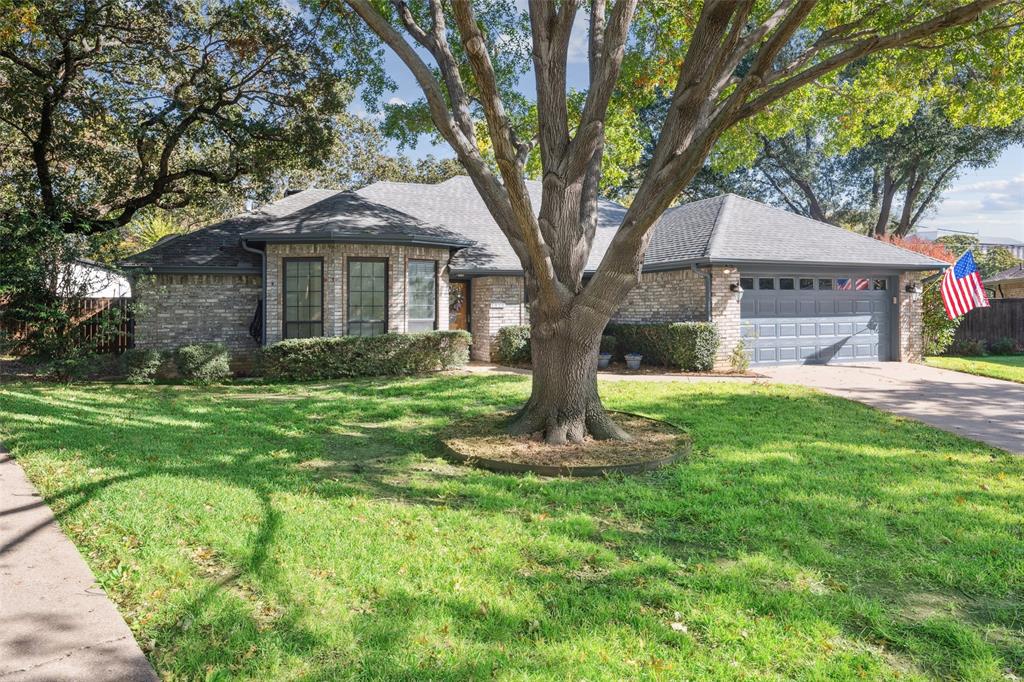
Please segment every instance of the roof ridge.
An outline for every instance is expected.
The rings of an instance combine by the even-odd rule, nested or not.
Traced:
[[[719,227],[722,222],[731,198],[738,196],[731,193],[726,193],[717,197],[713,197],[713,199],[720,199],[720,204],[716,215],[701,257],[712,258],[712,249],[717,246],[720,239],[719,231]]]

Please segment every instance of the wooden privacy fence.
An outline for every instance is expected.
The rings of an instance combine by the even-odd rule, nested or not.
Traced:
[[[134,347],[134,334],[135,322],[130,298],[82,298],[74,302],[75,309],[74,316],[77,322],[77,331],[84,342],[95,342],[95,350],[100,353],[119,353]],[[32,326],[24,322],[4,320],[2,324],[3,331],[13,340],[26,339],[32,332]],[[111,326],[112,318],[116,314],[118,318],[115,325]]]
[[[969,340],[978,340],[990,342],[1005,338],[1010,338],[1016,341],[1018,348],[1024,347],[1024,297],[1013,299],[992,299],[990,308],[975,308],[962,319],[955,336],[954,345]]]

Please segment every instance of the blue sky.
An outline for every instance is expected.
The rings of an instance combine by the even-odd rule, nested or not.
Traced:
[[[937,209],[923,219],[922,224],[925,229],[957,230],[991,236],[1009,237],[1024,241],[1024,146],[1015,146],[1006,150],[995,166],[963,173],[943,195]],[[389,97],[397,101],[414,101],[422,95],[406,67],[388,51],[385,65],[398,87]],[[582,30],[575,30],[570,51],[568,70],[569,87],[584,88],[586,84],[586,53]],[[404,150],[410,157],[419,158],[431,154],[440,157],[452,157],[452,152],[445,143],[436,145],[424,137],[414,150]],[[528,73],[519,86],[523,92],[532,94],[534,86],[532,73]],[[366,114],[360,105],[356,105],[356,113]]]

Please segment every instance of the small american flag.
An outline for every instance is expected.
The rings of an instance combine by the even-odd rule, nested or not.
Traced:
[[[983,287],[980,275],[971,251],[966,251],[956,262],[953,267],[947,269],[943,278],[941,286],[941,297],[949,319],[956,319],[976,307],[989,307],[990,303]]]

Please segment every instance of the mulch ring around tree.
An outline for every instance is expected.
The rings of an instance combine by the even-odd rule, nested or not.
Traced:
[[[455,461],[502,473],[534,473],[538,475],[571,477],[594,476],[617,472],[630,474],[651,471],[676,461],[690,453],[691,439],[679,428],[666,422],[628,413],[609,411],[614,421],[633,437],[633,441],[597,440],[588,437],[584,442],[553,445],[545,443],[539,433],[528,436],[511,436],[505,430],[513,414],[505,412],[481,416],[451,424],[445,432],[454,435],[442,438],[447,457]]]

